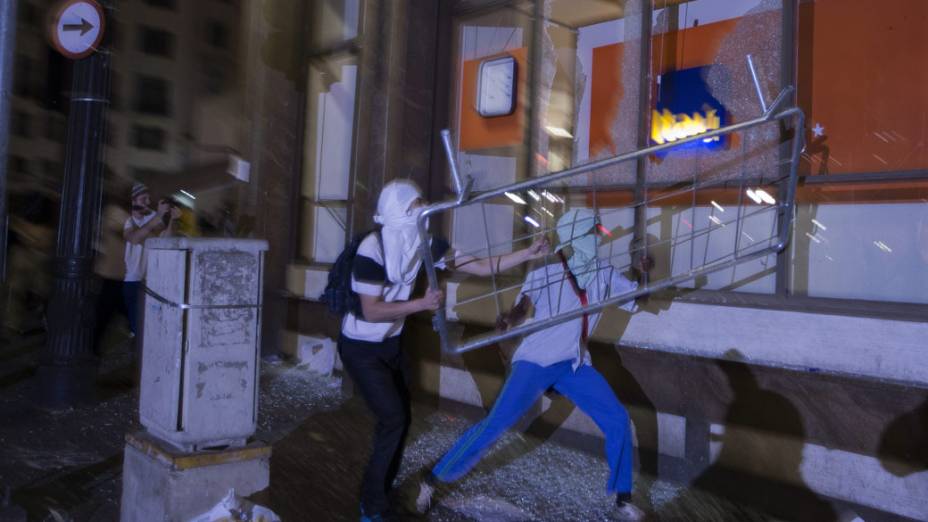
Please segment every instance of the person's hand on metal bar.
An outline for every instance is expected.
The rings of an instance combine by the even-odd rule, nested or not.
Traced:
[[[527,249],[528,260],[533,260],[538,259],[550,254],[551,250],[550,242],[546,236],[542,236],[535,239],[531,245]]]
[[[420,300],[424,311],[436,311],[442,307],[444,300],[444,293],[442,290],[430,288],[426,290],[425,296]]]
[[[655,263],[654,258],[648,255],[643,256],[639,256],[635,263],[634,268],[635,271],[641,274],[645,274],[650,272],[650,270],[654,268]]]
[[[500,332],[504,332],[511,328],[519,325],[526,317],[532,302],[527,295],[522,295],[520,301],[508,312],[497,317],[496,323],[496,327]]]
[[[419,312],[428,311],[436,311],[443,305],[444,293],[440,290],[428,289],[423,297],[406,301],[384,302],[382,296],[359,294],[364,320],[370,322],[391,322]]]

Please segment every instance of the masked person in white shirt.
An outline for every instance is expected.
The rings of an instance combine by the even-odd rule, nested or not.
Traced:
[[[412,297],[411,293],[422,265],[417,220],[425,204],[418,187],[409,180],[396,180],[385,185],[379,197],[375,219],[382,229],[367,235],[360,244],[353,262],[351,287],[360,297],[361,315],[349,312],[344,316],[338,346],[343,365],[358,387],[368,406],[377,418],[372,453],[364,473],[361,491],[361,520],[390,520],[394,518],[388,497],[396,475],[409,422],[408,371],[400,343],[400,337],[406,317],[417,312],[437,310],[443,303],[442,291],[429,289],[423,297]],[[455,270],[477,275],[489,275],[545,255],[548,247],[544,240],[537,241],[528,248],[505,255],[482,258],[457,255],[452,259],[446,258],[449,248],[447,241],[434,237],[429,247],[437,268]]]
[[[423,513],[430,508],[433,493],[438,484],[458,480],[474,467],[490,447],[510,427],[550,388],[572,400],[581,410],[589,415],[605,435],[605,450],[610,472],[606,485],[606,494],[616,494],[617,516],[623,520],[641,520],[645,514],[631,503],[633,447],[628,414],[602,375],[593,368],[586,346],[588,336],[595,328],[602,313],[595,313],[555,325],[524,337],[513,355],[511,372],[487,417],[467,430],[421,481],[415,508]],[[601,227],[592,211],[585,209],[571,209],[558,220],[557,229],[560,244],[556,249],[560,261],[534,270],[527,275],[514,310],[498,319],[498,327],[503,330],[518,324],[534,307],[534,321],[545,319],[636,290],[638,285],[620,275],[612,265],[597,258],[598,234]],[[637,309],[635,302],[630,300],[618,306],[631,313]],[[649,261],[643,261],[640,270],[649,268]],[[563,252],[568,247],[572,251],[569,258]]]

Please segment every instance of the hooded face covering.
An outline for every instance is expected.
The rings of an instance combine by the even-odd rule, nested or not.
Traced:
[[[411,284],[415,279],[421,264],[421,259],[418,254],[420,239],[417,229],[417,219],[422,209],[409,210],[410,205],[421,196],[420,190],[413,182],[406,180],[396,180],[385,185],[378,199],[377,212],[373,219],[382,226],[383,247],[387,277],[392,284]]]
[[[560,250],[570,245],[573,251],[572,255],[568,260],[568,267],[577,279],[578,285],[582,288],[586,288],[596,273],[596,263],[598,244],[598,238],[594,230],[596,223],[595,216],[592,211],[585,209],[571,209],[558,220],[557,227],[557,232],[560,243],[555,250]]]

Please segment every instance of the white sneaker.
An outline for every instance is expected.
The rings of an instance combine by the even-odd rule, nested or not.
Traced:
[[[623,502],[617,505],[617,513],[619,520],[626,521],[637,521],[644,520],[645,514],[643,511],[629,502]]]
[[[431,507],[432,496],[436,488],[430,484],[426,480],[422,480],[419,485],[419,492],[415,502],[416,511],[420,514],[424,514],[428,512]]]

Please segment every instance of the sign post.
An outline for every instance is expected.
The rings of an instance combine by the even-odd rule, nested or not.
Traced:
[[[49,38],[56,49],[64,55],[74,60],[59,224],[53,268],[54,275],[52,295],[47,311],[47,338],[37,375],[39,382],[39,402],[49,408],[67,407],[87,401],[93,398],[96,360],[92,350],[96,307],[92,268],[94,244],[98,227],[101,197],[102,150],[109,91],[109,52],[96,52],[103,41],[105,13],[100,4],[92,0],[67,0],[57,6],[49,22]],[[108,9],[114,8],[110,0]]]
[[[0,284],[5,283],[6,277],[7,241],[8,236],[7,217],[7,200],[6,191],[8,172],[6,159],[8,155],[10,110],[13,86],[13,73],[16,33],[16,0],[0,0]],[[4,304],[0,303],[0,313],[4,313],[2,308]]]
[[[52,15],[49,21],[49,38],[54,48],[63,55],[74,60],[85,58],[96,51],[104,36],[105,16],[103,8],[94,0],[68,0],[61,3],[52,11]]]

